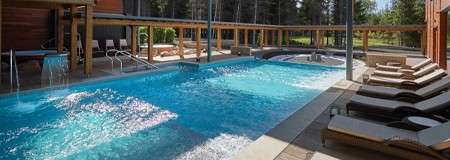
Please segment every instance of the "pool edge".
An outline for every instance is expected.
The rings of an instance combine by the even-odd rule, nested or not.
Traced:
[[[343,93],[342,91],[334,92],[329,89],[332,88],[349,89],[354,82],[345,80],[341,80],[335,84],[298,110],[253,142],[237,153],[232,159],[237,160],[273,160],[305,129],[338,98]],[[361,77],[368,68],[365,66],[361,66],[358,68],[354,69],[354,79]],[[277,139],[273,136],[277,136]],[[320,109],[316,108],[320,107]]]

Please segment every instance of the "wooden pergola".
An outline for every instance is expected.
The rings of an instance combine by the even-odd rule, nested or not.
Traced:
[[[77,66],[77,44],[78,26],[83,25],[85,31],[85,35],[83,39],[85,60],[84,67],[84,71],[87,75],[92,73],[92,51],[93,27],[96,25],[119,26],[131,26],[131,50],[132,54],[137,54],[137,45],[138,27],[148,27],[148,49],[147,54],[149,62],[153,62],[154,51],[153,48],[153,32],[154,28],[164,28],[169,27],[178,29],[179,49],[179,54],[180,58],[184,58],[184,34],[186,29],[192,29],[196,31],[196,56],[200,58],[201,50],[201,30],[207,28],[207,21],[156,18],[116,15],[94,14],[95,0],[1,0],[3,6],[14,6],[28,8],[50,8],[59,10],[57,47],[59,52],[62,52],[64,47],[64,26],[70,26],[70,45],[69,67],[71,71],[75,70]],[[212,28],[217,32],[217,42],[216,46],[218,50],[222,50],[222,30],[229,30],[233,32],[233,46],[236,47],[240,45],[240,38],[243,33],[243,46],[249,46],[249,30],[259,32],[260,41],[259,45],[261,48],[268,45],[269,37],[271,37],[272,45],[276,45],[281,48],[284,41],[284,46],[289,47],[289,35],[293,32],[299,32],[310,31],[315,33],[315,44],[317,48],[322,47],[322,37],[324,32],[331,31],[341,32],[345,31],[345,25],[290,26],[270,25],[222,22],[212,22]],[[368,36],[369,32],[418,32],[422,33],[422,48],[424,52],[430,53],[430,47],[425,50],[426,46],[431,46],[427,32],[431,32],[427,25],[395,25],[377,26],[355,25],[353,28],[354,31],[363,33],[363,50],[368,52]],[[70,8],[70,16],[64,16],[64,8]],[[83,9],[83,13],[79,14],[79,9]],[[427,3],[427,7],[431,6]]]

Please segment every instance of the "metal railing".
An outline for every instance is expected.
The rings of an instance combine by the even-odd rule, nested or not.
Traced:
[[[115,59],[116,60],[119,62],[120,66],[120,72],[123,72],[123,62],[120,58],[121,55],[126,57],[135,62],[136,62],[136,69],[138,66],[138,64],[144,65],[147,68],[159,69],[158,67],[140,58],[139,58],[132,54],[126,51],[121,51],[114,49],[106,51],[106,57],[111,60],[112,70],[114,69],[114,60]],[[114,59],[109,55],[109,53],[114,53],[114,58]]]
[[[16,76],[15,77],[16,85],[16,89],[19,90],[20,88],[20,81],[19,76],[17,63],[15,51],[11,49],[10,52],[10,56],[9,54],[10,60],[10,89],[13,90],[14,86],[13,80],[13,76]],[[14,67],[15,75],[13,73],[13,69]]]

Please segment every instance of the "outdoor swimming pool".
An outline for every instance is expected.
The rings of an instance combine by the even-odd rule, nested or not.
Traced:
[[[240,149],[252,142],[313,99],[336,82],[344,77],[345,70],[338,68],[277,62],[248,60],[235,60],[202,67],[195,71],[169,71],[139,75],[112,80],[80,84],[60,89],[31,91],[17,95],[0,96],[0,159],[200,159],[228,159]]]

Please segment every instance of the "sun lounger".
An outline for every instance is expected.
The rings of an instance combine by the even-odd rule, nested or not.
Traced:
[[[431,84],[417,90],[400,89],[391,87],[378,86],[364,85],[358,90],[357,94],[362,95],[380,98],[400,100],[403,101],[411,102],[415,102],[430,98],[431,97],[438,94],[443,91],[448,89],[450,86],[450,76],[447,76]]]
[[[372,75],[384,77],[403,78],[410,78],[414,79],[419,78],[429,73],[430,73],[439,68],[438,64],[434,63],[432,63],[423,68],[420,69],[414,72],[413,70],[412,72],[410,71],[400,70],[396,72],[379,70],[374,71],[374,74]]]
[[[372,76],[368,79],[367,83],[373,85],[378,85],[391,86],[405,88],[419,88],[423,86],[439,79],[443,77],[448,74],[442,69],[438,69],[433,72],[423,76],[414,80],[403,79],[391,78],[384,77]]]
[[[431,159],[444,160],[449,159],[442,154],[450,149],[450,122],[447,122],[441,125],[416,132],[412,131],[395,128],[347,117],[336,115],[329,123],[327,127],[323,130],[321,135],[323,144],[325,145],[326,140],[330,140],[350,145],[369,149],[388,154],[401,158],[410,159],[424,159],[431,160]]]
[[[387,65],[375,64],[377,65],[376,68],[378,70],[384,70],[393,71],[397,71],[404,68],[397,66],[391,66]],[[424,67],[429,64],[432,63],[432,60],[427,58],[423,61],[409,68],[410,69],[414,71],[419,70],[419,69]]]
[[[420,116],[429,116],[433,114],[441,114],[445,112],[450,108],[450,92],[445,92],[432,98],[419,102],[415,103],[411,103],[399,101],[383,99],[370,97],[359,95],[354,95],[346,106],[347,110],[347,114],[350,111],[354,111],[361,112],[367,114],[372,114],[384,116],[387,116],[391,118],[402,118],[406,116],[411,116],[415,115]]]

